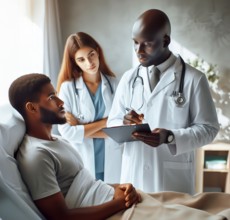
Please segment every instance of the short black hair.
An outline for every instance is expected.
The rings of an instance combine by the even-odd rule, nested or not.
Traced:
[[[24,117],[25,117],[25,104],[28,102],[34,102],[39,101],[39,95],[43,86],[50,83],[51,81],[49,77],[43,74],[37,73],[30,73],[32,74],[27,74],[20,77],[13,81],[10,87],[8,92],[10,104]]]

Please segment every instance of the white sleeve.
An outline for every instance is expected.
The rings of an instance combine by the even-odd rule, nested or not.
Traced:
[[[110,111],[109,116],[107,122],[107,127],[109,127],[123,125],[123,118],[126,113],[126,110],[125,110],[128,105],[126,100],[129,100],[129,85],[127,77],[128,75],[125,73],[118,84],[115,94],[111,110]]]
[[[68,141],[82,144],[84,140],[84,125],[80,125],[72,126],[67,123],[66,123],[62,125],[58,125],[58,131],[60,132],[61,136],[68,140]],[[72,113],[73,106],[72,106],[74,102],[72,100],[77,97],[75,97],[75,92],[72,86],[72,83],[70,82],[66,82],[62,83],[59,94],[59,98],[63,100],[64,102],[65,111],[67,112],[71,112]]]
[[[191,151],[197,148],[205,145],[211,143],[217,134],[219,130],[219,125],[216,112],[215,106],[212,99],[208,82],[205,75],[203,74],[197,83],[190,101],[190,116],[191,126],[181,129],[172,129],[175,136],[176,145],[169,145],[170,152],[174,155],[182,154],[182,153]]]

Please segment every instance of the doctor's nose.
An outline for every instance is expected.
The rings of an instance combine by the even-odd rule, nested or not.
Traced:
[[[138,54],[144,52],[144,48],[143,44],[135,44],[134,48],[136,53]]]

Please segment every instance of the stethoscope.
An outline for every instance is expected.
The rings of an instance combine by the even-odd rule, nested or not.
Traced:
[[[179,90],[177,91],[174,90],[172,94],[172,96],[177,106],[182,106],[185,102],[186,100],[183,94],[184,83],[185,71],[186,69],[184,60],[179,56],[181,61],[182,67],[181,75],[180,79]],[[132,95],[130,105],[131,109],[132,107],[132,103],[134,94],[134,90],[136,82],[139,80],[144,88],[144,82],[143,78],[139,75],[139,70],[141,66],[141,63],[136,70],[136,75],[133,81],[132,86]],[[136,110],[140,110],[143,106],[144,102],[142,102],[141,106]],[[142,101],[143,99],[143,90],[142,92]]]
[[[77,107],[77,113],[76,118],[79,120],[84,120],[84,116],[81,112],[80,107],[80,101],[78,104],[76,99]],[[78,100],[80,100],[79,95],[78,89],[76,87],[76,81],[74,78],[73,83],[73,88],[77,97],[78,97]],[[106,75],[104,74],[102,74],[105,78],[107,81],[109,85],[112,96],[114,94],[114,90],[113,89],[110,81]]]

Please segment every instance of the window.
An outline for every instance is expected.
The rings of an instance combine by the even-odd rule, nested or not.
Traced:
[[[0,14],[0,28],[1,26],[0,45],[1,50],[0,53],[0,105],[8,102],[8,89],[13,80],[19,76],[28,73],[35,72],[42,73],[43,69],[43,37],[44,15],[44,2],[39,0],[40,1],[30,0],[8,0],[6,1],[1,1]]]

